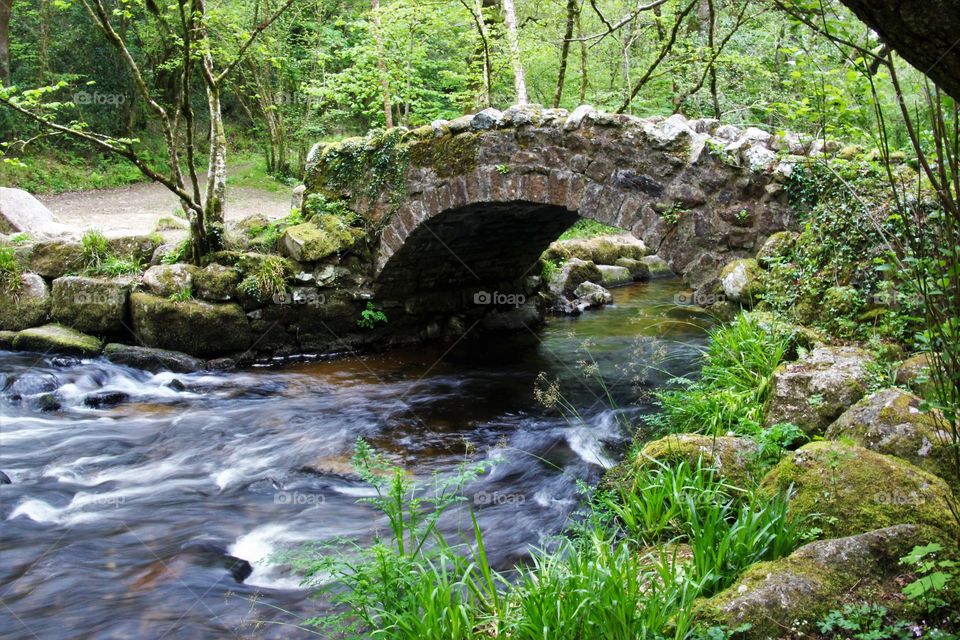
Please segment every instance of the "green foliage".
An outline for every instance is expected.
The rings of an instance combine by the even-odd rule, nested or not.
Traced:
[[[288,262],[280,256],[270,255],[263,255],[246,270],[246,275],[237,286],[240,291],[261,301],[268,301],[284,293],[289,289],[287,281],[291,275]]]
[[[13,247],[0,246],[0,292],[8,294],[14,294],[18,291],[22,284],[22,271],[16,257]]]
[[[388,318],[384,312],[375,307],[374,303],[368,301],[365,309],[361,311],[361,315],[356,324],[361,328],[371,330],[381,323],[385,324],[388,322]]]
[[[561,268],[561,264],[553,261],[544,259],[542,262],[541,276],[544,282],[549,282],[553,277]]]
[[[764,304],[803,324],[813,324],[839,338],[865,340],[874,335],[913,347],[922,323],[921,301],[906,273],[891,266],[891,238],[905,238],[909,233],[904,218],[897,213],[881,166],[875,162],[832,160],[797,167],[787,183],[788,195],[805,224],[798,239],[786,253],[769,260],[765,283]]]
[[[409,148],[403,142],[404,132],[398,128],[385,131],[372,131],[364,138],[351,138],[330,146],[324,150],[317,162],[323,166],[323,174],[327,182],[322,187],[329,193],[338,196],[346,192],[352,196],[364,196],[373,199],[384,189],[391,192],[395,203],[404,195],[403,180],[409,160]]]
[[[338,199],[331,200],[319,193],[312,193],[307,196],[304,205],[304,216],[306,220],[310,220],[317,216],[327,214],[336,216],[345,220],[351,225],[355,225],[361,222],[358,215],[348,207],[348,203]]]
[[[97,230],[92,230],[85,233],[81,238],[82,254],[82,262],[86,271],[93,273],[99,272],[104,264],[110,257],[112,252],[109,245],[109,241],[103,233]]]
[[[661,219],[667,224],[673,226],[677,225],[683,217],[686,212],[681,205],[674,203],[667,210],[660,214]]]
[[[833,610],[816,624],[824,639],[865,640],[909,640],[917,638],[926,638],[932,640],[957,640],[960,636],[940,628],[927,620],[916,621],[900,619],[893,619],[885,607],[875,604],[847,604],[840,610]]]
[[[304,222],[304,218],[299,211],[295,210],[283,218],[260,225],[252,225],[245,229],[245,234],[249,240],[249,246],[251,250],[262,253],[268,253],[277,250],[278,241],[287,227],[298,225]]]
[[[955,579],[959,572],[960,564],[950,559],[942,558],[943,546],[938,543],[930,543],[926,545],[914,547],[910,553],[900,559],[901,564],[912,567],[918,577],[903,588],[903,593],[909,600],[919,603],[929,613],[948,606],[946,595],[952,593],[954,602],[960,593]]]
[[[174,293],[169,295],[169,300],[173,302],[186,302],[192,300],[194,296],[193,295],[192,288],[186,287]]]
[[[581,218],[562,234],[558,240],[583,239],[600,236],[623,233],[623,230],[616,227],[609,226],[588,218]]]
[[[185,261],[185,260],[189,254],[191,246],[188,238],[182,241],[172,250],[163,255],[161,259],[161,263],[166,265],[179,263]]]
[[[679,389],[663,391],[656,394],[656,400],[662,411],[646,420],[658,432],[672,433],[683,432],[722,435],[730,431],[744,436],[759,433],[763,404],[768,394],[773,372],[783,359],[790,345],[790,337],[773,333],[746,315],[740,315],[734,321],[711,332],[709,344],[703,356],[703,365],[699,380],[677,379],[672,381]]]

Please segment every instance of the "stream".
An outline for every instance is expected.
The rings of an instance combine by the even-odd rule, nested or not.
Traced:
[[[265,562],[273,554],[306,542],[353,538],[362,542],[387,529],[385,519],[358,499],[371,494],[348,465],[358,436],[418,477],[452,473],[464,459],[490,461],[491,470],[467,486],[466,497],[477,513],[493,564],[504,570],[527,558],[528,550],[562,531],[578,507],[577,479],[593,484],[625,453],[631,435],[618,426],[653,410],[648,394],[672,376],[693,372],[709,320],[673,303],[684,287],[680,280],[668,279],[614,289],[615,305],[574,318],[553,318],[537,333],[467,339],[457,344],[225,373],[153,374],[105,362],[0,351],[0,468],[13,482],[0,487],[0,638],[317,638],[296,626],[298,620],[323,613],[327,608],[282,565]],[[570,420],[535,399],[534,387],[540,373],[555,381],[583,420]],[[443,525],[448,533],[470,523],[453,517]]]

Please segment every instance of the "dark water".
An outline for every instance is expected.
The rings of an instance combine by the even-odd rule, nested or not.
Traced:
[[[576,479],[595,482],[623,451],[627,440],[616,414],[635,423],[650,407],[643,395],[672,375],[690,372],[707,322],[672,304],[680,282],[662,281],[615,290],[616,305],[573,319],[555,319],[537,333],[462,342],[457,345],[235,373],[151,374],[98,361],[73,362],[0,351],[0,386],[3,390],[0,467],[14,482],[0,487],[0,638],[314,638],[295,624],[324,609],[282,566],[264,564],[265,557],[302,542],[348,536],[366,540],[386,524],[367,506],[356,502],[369,492],[348,470],[355,440],[360,435],[418,477],[449,471],[466,458],[493,461],[491,471],[468,487],[468,496],[478,512],[494,562],[504,568],[524,558],[527,549],[562,530],[577,506]],[[533,387],[540,372],[558,385],[583,418],[571,421],[536,401]],[[126,400],[112,407],[89,408],[84,399],[107,392],[125,393]],[[242,584],[232,576],[243,568],[228,556],[252,562],[253,572]],[[40,396],[53,391],[61,409],[40,411]],[[620,409],[612,410],[598,378],[602,377]]]

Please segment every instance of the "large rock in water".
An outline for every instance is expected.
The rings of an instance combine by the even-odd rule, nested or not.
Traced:
[[[898,457],[951,482],[956,482],[952,456],[951,437],[934,415],[920,410],[921,398],[897,388],[890,388],[878,392],[859,402],[845,412],[827,429],[826,438],[833,440],[848,439],[869,450]]]
[[[830,441],[820,441],[805,445],[783,459],[763,478],[760,490],[769,495],[788,493],[789,497],[788,511],[791,517],[813,519],[810,524],[819,527],[829,537],[852,535],[877,528],[902,524],[921,524],[936,527],[952,535],[958,530],[950,510],[951,491],[945,481],[905,461],[858,447]]]
[[[751,467],[758,451],[758,446],[752,439],[726,436],[716,437],[694,434],[679,434],[664,437],[646,444],[635,461],[635,467],[640,468],[648,467],[653,462],[673,463],[684,461],[695,468],[699,464],[713,469],[717,477],[738,487],[745,488],[752,485]]]
[[[13,341],[14,349],[24,351],[33,351],[45,353],[52,353],[82,357],[90,357],[98,355],[102,347],[102,342],[98,339],[70,328],[55,324],[49,324],[43,326],[26,329],[18,333]]]
[[[86,277],[66,276],[54,280],[52,290],[52,304],[51,317],[57,322],[84,332],[100,334],[123,332],[126,316],[128,296],[133,284],[131,279],[101,279]]]
[[[242,351],[251,345],[252,334],[247,318],[240,306],[236,304],[215,304],[193,300],[177,301],[138,292],[131,295],[130,304],[134,330],[139,339],[147,346],[178,351],[201,357],[209,357]]]
[[[110,343],[104,347],[103,356],[114,363],[153,372],[165,371],[182,372],[191,372],[203,369],[204,361],[180,352],[147,347],[134,346],[117,343]]]
[[[763,422],[766,427],[781,423],[793,423],[809,435],[819,435],[845,410],[864,396],[868,388],[868,364],[873,363],[873,357],[862,349],[854,347],[834,347],[824,346],[815,349],[798,361],[782,365],[774,372],[771,393],[765,405]]]
[[[717,626],[732,629],[749,622],[750,628],[735,637],[753,640],[787,637],[808,637],[803,634],[814,630],[813,625],[826,614],[848,603],[867,601],[874,602],[888,593],[890,602],[879,602],[896,609],[904,571],[898,561],[916,546],[945,539],[942,533],[933,528],[915,525],[897,525],[843,538],[809,543],[785,558],[753,565],[729,588],[695,605],[695,622],[708,627]]]
[[[555,295],[564,295],[569,297],[573,295],[575,289],[581,284],[588,281],[596,283],[602,281],[603,275],[594,263],[576,258],[571,258],[558,270],[551,275],[548,284],[549,291]]]
[[[575,258],[601,265],[615,265],[619,259],[624,258],[635,260],[642,260],[648,253],[646,245],[640,240],[629,234],[598,236],[593,238],[562,240],[552,243],[544,253],[544,259],[560,262]]]
[[[736,302],[751,303],[756,302],[763,291],[762,281],[762,272],[756,260],[750,258],[735,260],[726,265],[721,272],[720,277],[721,287],[725,296],[729,299]]]
[[[8,234],[24,232],[34,235],[66,233],[71,231],[70,227],[56,222],[51,211],[32,195],[26,191],[14,188],[0,187],[0,233]]]
[[[42,324],[48,317],[51,305],[50,292],[43,278],[36,274],[21,274],[20,285],[15,291],[0,291],[0,330],[17,331]]]

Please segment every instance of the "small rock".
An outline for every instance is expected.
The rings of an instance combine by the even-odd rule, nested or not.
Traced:
[[[633,281],[638,282],[646,281],[650,280],[651,274],[650,269],[645,262],[631,258],[619,258],[616,262],[616,266],[623,267],[628,270]]]
[[[650,255],[641,259],[642,263],[647,266],[651,278],[666,277],[672,277],[674,274],[668,263],[662,258],[656,255]]]
[[[575,289],[582,283],[587,281],[598,282],[602,280],[602,275],[595,263],[573,258],[564,263],[562,267],[551,275],[548,288],[554,295],[568,295],[573,294]]]
[[[756,260],[751,258],[733,260],[722,269],[720,276],[720,281],[723,292],[727,298],[735,302],[750,303],[756,302],[763,291],[762,280],[762,272]]]
[[[87,395],[83,400],[83,404],[88,407],[93,408],[100,409],[113,407],[123,403],[129,400],[129,395],[123,392],[115,391],[108,391],[104,392],[99,392]]]
[[[584,119],[589,115],[595,111],[595,107],[588,105],[580,105],[569,114],[564,124],[564,129],[571,130],[579,128]]]
[[[231,300],[234,296],[236,287],[241,278],[239,272],[233,268],[213,263],[200,270],[194,270],[193,275],[193,289],[196,296],[202,299],[214,302],[222,302]]]
[[[7,474],[2,471],[0,471],[0,484],[8,484],[6,485],[12,484],[12,482],[10,478]]]
[[[492,108],[488,108],[481,111],[474,116],[471,122],[472,128],[478,130],[487,130],[495,128],[499,120],[502,118],[503,114],[499,110]]]
[[[798,235],[796,232],[784,231],[772,234],[762,246],[756,255],[757,262],[762,266],[767,267],[779,258],[785,257],[793,248],[796,242]]]
[[[591,308],[599,307],[613,302],[613,296],[609,291],[600,285],[589,281],[585,281],[578,285],[573,292],[575,298],[574,305],[581,311]]]

